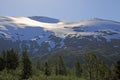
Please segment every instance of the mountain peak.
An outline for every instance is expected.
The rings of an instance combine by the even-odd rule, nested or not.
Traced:
[[[42,22],[49,23],[57,23],[61,21],[59,19],[49,18],[51,17],[39,16],[30,16],[32,17],[28,17],[31,19]]]
[[[92,19],[79,22],[67,22],[52,18],[40,16],[24,17],[8,16],[7,16],[0,17],[0,42],[2,46],[0,46],[0,51],[11,48],[20,48],[20,50],[21,52],[25,44],[27,47],[30,53],[34,54],[35,53],[41,53],[41,55],[49,53],[51,51],[66,47],[73,47],[81,49],[88,47],[89,43],[92,46],[98,42],[97,47],[98,45],[98,50],[99,48],[100,42],[102,48],[105,44],[103,43],[108,43],[113,42],[109,45],[113,44],[114,41],[118,41],[112,46],[119,46],[116,44],[120,44],[117,42],[120,42],[120,22],[116,23],[116,21],[108,20],[97,18]],[[19,47],[16,47],[17,46]],[[95,47],[96,49],[96,46]]]
[[[105,19],[98,18],[94,18],[91,20],[96,20],[103,21]]]

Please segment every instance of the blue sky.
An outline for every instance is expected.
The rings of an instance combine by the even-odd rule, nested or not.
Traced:
[[[64,20],[73,21],[77,21],[84,20],[92,18],[100,18],[113,20],[120,21],[120,0],[0,0],[0,16],[45,16],[59,19]]]

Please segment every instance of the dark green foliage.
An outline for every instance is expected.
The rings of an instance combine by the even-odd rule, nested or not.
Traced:
[[[77,77],[81,77],[82,72],[82,68],[79,60],[76,60],[75,65],[75,74]]]
[[[35,57],[37,58],[36,63],[36,67],[37,69],[42,71],[43,69],[42,62],[41,64],[40,57]]]
[[[67,75],[67,72],[64,60],[61,56],[59,56],[56,63],[55,68],[56,75]]]
[[[21,78],[24,79],[29,79],[27,78],[31,77],[32,73],[32,64],[28,56],[26,51],[23,51],[22,55],[22,59],[23,67]]]
[[[22,59],[20,63],[18,56],[18,54],[13,50],[11,50],[6,52],[4,51],[2,52],[0,56],[0,80],[28,80],[26,79],[33,80],[120,80],[120,61],[117,62],[113,69],[112,69],[103,61],[98,58],[95,54],[91,53],[87,54],[84,56],[84,60],[85,62],[81,64],[79,60],[76,60],[75,64],[74,62],[74,67],[67,67],[64,61],[63,57],[59,56],[55,61],[53,58],[53,62],[55,63],[50,63],[50,61],[49,60],[42,65],[40,61],[40,58],[37,59],[36,64],[37,65],[32,64],[31,60],[30,59],[27,54],[27,51],[23,51],[22,55]],[[42,71],[41,69],[41,65],[43,69]],[[20,64],[20,65],[17,64],[21,63]],[[52,59],[51,57],[50,59]]]
[[[1,71],[5,68],[4,65],[4,59],[0,57],[0,71]]]
[[[7,51],[6,62],[6,67],[8,70],[12,69],[16,69],[18,66],[19,62],[18,53],[17,53],[12,49],[9,51]]]
[[[101,61],[97,64],[99,64],[97,68],[97,79],[100,80],[100,79],[103,80],[110,80],[111,78],[111,71],[109,67],[104,61]]]
[[[40,70],[41,68],[41,63],[39,59],[36,64],[36,68]]]
[[[95,54],[91,53],[87,54],[86,54],[84,58],[85,60],[85,68],[89,76],[89,79],[92,80],[110,80],[111,76],[111,71],[107,64],[103,61],[99,60],[97,56]]]
[[[115,78],[118,80],[120,80],[120,60],[118,61],[117,62],[115,66]]]
[[[44,73],[46,76],[50,76],[51,74],[50,65],[49,67],[48,62],[45,62],[44,67]]]
[[[90,53],[86,55],[85,54],[84,60],[85,58],[85,65],[87,66],[85,66],[88,73],[89,77],[90,80],[94,80],[94,72],[96,68],[96,64],[97,58],[95,54]]]
[[[5,69],[6,65],[7,54],[4,50],[1,54],[1,58],[3,59],[3,63],[5,63],[3,65]]]
[[[14,70],[18,67],[19,63],[19,59],[17,51],[16,53],[13,49],[10,50],[6,52],[4,50],[1,54],[1,62],[4,62],[0,64],[2,65],[1,68],[2,66],[5,70],[5,68],[8,70]]]
[[[56,76],[59,75],[59,67],[58,69],[59,66],[57,62],[59,61],[55,61],[55,74]]]

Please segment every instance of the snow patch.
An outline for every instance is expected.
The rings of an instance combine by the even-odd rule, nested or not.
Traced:
[[[0,17],[0,30],[4,32],[6,36],[10,38],[10,36],[12,36],[11,38],[14,38],[16,40],[35,40],[33,41],[37,40],[40,45],[43,41],[48,40],[48,37],[53,34],[56,36],[64,39],[67,36],[71,34],[74,36],[92,36],[97,37],[98,35],[101,36],[108,38],[106,39],[111,39],[111,37],[114,38],[120,38],[119,36],[120,34],[120,23],[118,22],[108,20],[98,19],[95,18],[95,19],[85,21],[77,22],[70,22],[72,23],[68,22],[60,21],[57,23],[47,23],[34,20],[28,17],[11,17],[8,16],[4,17]],[[116,34],[112,35],[105,35],[107,32],[107,34],[110,34],[111,32],[114,33],[118,33],[115,35]],[[81,30],[79,31],[75,31],[74,27],[75,28]],[[45,37],[34,37],[37,36],[41,36],[41,35]],[[102,33],[105,32],[106,32],[106,33]],[[43,35],[44,34],[46,35]]]
[[[49,41],[49,44],[51,48],[54,48],[55,46],[55,42],[51,41]]]

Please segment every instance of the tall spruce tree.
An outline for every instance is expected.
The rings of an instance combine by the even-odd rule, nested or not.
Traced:
[[[62,57],[63,56],[59,56],[56,63],[55,69],[56,75],[67,75],[67,72],[64,60]]]
[[[118,61],[117,62],[115,66],[115,76],[116,80],[120,80],[120,60]]]
[[[49,62],[45,62],[44,67],[44,74],[47,76],[51,75],[51,72],[50,67],[48,63]]]
[[[95,77],[96,74],[95,73],[97,66],[96,67],[97,63],[96,60],[97,62],[97,56],[96,55],[92,53],[87,53],[89,54],[85,54],[84,58],[85,62],[85,66],[88,73],[89,77],[90,80],[95,80],[96,78],[95,79],[96,75]]]
[[[91,53],[87,54],[86,54],[84,58],[85,60],[85,69],[87,70],[89,77],[90,80],[110,80],[111,71],[108,66],[104,61],[99,60],[95,54]]]
[[[43,69],[42,62],[41,64],[40,57],[36,57],[36,67],[37,69],[42,71]]]
[[[6,52],[3,52],[2,56],[4,61],[4,65],[7,70],[14,70],[18,67],[19,63],[19,59],[17,51],[16,53],[13,49],[10,50]]]
[[[59,73],[58,74],[59,69],[58,68],[58,64],[56,60],[55,63],[55,73],[56,77]]]
[[[75,74],[77,77],[81,77],[82,72],[82,68],[79,60],[77,59],[75,63]]]
[[[27,51],[25,49],[22,53],[22,58],[23,68],[21,78],[24,79],[28,79],[32,74],[32,65],[31,61],[28,56],[27,53]]]
[[[4,59],[0,57],[0,71],[1,71],[5,68],[4,65]]]
[[[111,72],[109,67],[108,66],[104,61],[100,61],[100,64],[98,63],[99,64],[98,69],[99,74],[99,78],[96,79],[98,80],[110,80],[111,76]]]
[[[16,52],[12,49],[8,51],[3,51],[0,56],[0,70],[5,69],[5,68],[9,71],[10,70],[14,70],[18,67],[19,63],[19,57],[17,52]]]
[[[4,51],[2,51],[0,57],[0,71],[6,68],[6,52]]]

